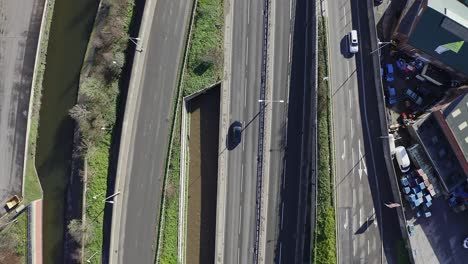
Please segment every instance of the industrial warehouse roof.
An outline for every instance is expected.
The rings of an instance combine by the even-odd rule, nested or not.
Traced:
[[[443,111],[446,121],[459,146],[463,153],[465,160],[468,160],[468,93],[464,94],[455,100],[448,106]]]
[[[408,43],[413,46],[436,58],[445,64],[464,74],[468,75],[468,7],[456,0],[427,0],[427,7],[418,22],[414,25],[413,30],[409,36]],[[416,1],[411,9],[415,11],[420,8],[417,8],[419,1]],[[411,13],[415,12],[408,12],[407,16]]]

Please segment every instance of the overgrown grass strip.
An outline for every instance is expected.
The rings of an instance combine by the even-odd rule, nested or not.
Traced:
[[[315,239],[313,257],[314,263],[318,263],[323,264],[328,263],[332,264],[337,262],[336,255],[335,215],[333,196],[333,179],[332,168],[333,164],[332,151],[331,132],[332,127],[331,120],[331,103],[328,82],[324,79],[328,72],[326,31],[324,19],[320,18],[318,25],[318,87],[318,110],[317,114],[318,122],[318,173],[317,206],[317,224],[315,230]]]
[[[128,33],[134,10],[134,0],[102,0],[93,26],[93,30],[88,46],[88,50],[81,75],[77,104],[70,110],[70,114],[78,124],[83,158],[87,163],[86,170],[82,172],[86,174],[86,198],[84,226],[72,228],[71,233],[81,232],[80,234],[73,236],[78,243],[84,245],[84,252],[77,252],[76,256],[81,255],[86,259],[92,256],[91,263],[100,263],[103,243],[103,221],[105,204],[103,200],[106,194],[109,169],[109,156],[111,145],[113,128],[115,124],[118,105],[118,97],[122,88],[122,69],[126,60],[126,53],[128,42]]]

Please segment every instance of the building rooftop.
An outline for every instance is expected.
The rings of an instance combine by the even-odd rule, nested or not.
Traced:
[[[456,0],[417,0],[413,1],[409,1],[403,13],[404,16],[401,21],[398,31],[408,36],[408,44],[421,50],[456,70],[468,75],[468,20],[467,16],[468,12],[468,6]],[[420,20],[416,19],[421,12]],[[428,6],[424,9],[424,3]]]
[[[443,110],[443,114],[447,123],[447,124],[459,146],[462,152],[466,162],[468,159],[468,97],[468,92],[456,99],[448,106]]]
[[[449,142],[445,136],[438,122],[435,117],[434,112],[425,119],[414,124],[413,127],[416,131],[421,142],[429,156],[441,180],[441,181],[447,192],[450,192],[461,183],[466,180],[466,175],[464,175],[461,165],[458,161],[454,152]]]

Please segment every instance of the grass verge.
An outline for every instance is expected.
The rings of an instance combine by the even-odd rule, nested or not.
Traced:
[[[27,257],[28,243],[27,227],[28,225],[27,216],[27,212],[25,209],[16,219],[16,220],[6,224],[1,224],[4,229],[0,230],[0,263],[27,263],[26,258]]]
[[[190,41],[183,73],[181,84],[182,95],[185,96],[205,88],[220,80],[222,75],[223,63],[223,4],[222,0],[198,0],[193,21],[193,27],[191,32]],[[176,111],[174,128],[172,136],[171,154],[169,158],[167,170],[168,170],[165,186],[160,230],[159,231],[161,239],[158,243],[160,245],[159,259],[160,263],[177,263],[178,220],[180,177],[180,161],[181,145],[180,141],[181,111],[180,107]]]
[[[40,109],[41,105],[41,101],[43,86],[42,88],[44,74],[45,70],[49,36],[53,15],[55,0],[48,0],[45,9],[45,14],[42,35],[38,48],[39,50],[37,59],[37,66],[35,70],[35,78],[32,89],[30,110],[31,114],[29,118],[29,132],[27,146],[28,152],[24,154],[27,155],[24,185],[24,204],[28,204],[33,201],[42,198],[42,190],[35,165],[35,157],[37,141]]]
[[[102,231],[104,215],[104,209],[105,203],[102,202],[105,196],[107,188],[107,181],[109,162],[109,151],[111,143],[111,134],[107,133],[103,139],[98,142],[93,153],[90,153],[87,158],[87,168],[89,169],[88,174],[92,174],[92,177],[87,181],[86,204],[86,227],[82,230],[88,230],[92,234],[87,234],[85,241],[84,254],[85,258],[97,253],[93,258],[97,264],[101,258],[102,245],[103,241],[103,235]],[[94,195],[98,195],[98,199],[93,199]]]
[[[83,244],[83,258],[93,257],[91,261],[97,263],[101,260],[103,241],[103,221],[105,204],[103,200],[106,194],[109,165],[109,156],[112,138],[112,129],[115,123],[118,104],[118,98],[122,82],[122,72],[126,59],[126,52],[128,44],[128,33],[130,24],[133,18],[135,0],[101,0],[99,9],[95,19],[86,54],[80,78],[77,103],[69,112],[78,125],[80,134],[80,146],[74,146],[81,149],[82,157],[85,161],[83,170],[86,187],[86,204],[84,210],[86,220],[81,222],[85,224],[81,229],[83,240],[77,239],[79,243]],[[92,199],[95,195],[99,199]]]
[[[396,249],[397,251],[397,264],[409,264],[411,263],[408,251],[406,244],[404,240],[401,240],[397,241]]]
[[[313,257],[314,263],[337,263],[336,253],[335,214],[333,196],[333,181],[332,168],[333,164],[332,153],[331,131],[332,127],[331,118],[331,104],[328,83],[324,78],[328,73],[327,50],[326,31],[324,18],[320,18],[318,25],[318,108],[317,116],[318,120],[318,173],[317,206],[317,222],[315,232],[315,239]]]

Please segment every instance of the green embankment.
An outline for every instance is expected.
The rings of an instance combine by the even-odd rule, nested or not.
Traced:
[[[128,42],[128,34],[129,26],[133,18],[134,0],[102,0],[93,26],[93,30],[89,41],[86,58],[81,75],[77,104],[70,110],[70,114],[78,124],[83,155],[86,164],[82,171],[86,174],[86,196],[85,215],[86,219],[82,228],[84,248],[83,257],[87,259],[92,256],[91,263],[99,263],[101,258],[103,238],[102,233],[105,202],[103,200],[106,194],[109,163],[109,152],[111,145],[113,128],[116,120],[119,93],[121,89],[121,73],[126,60],[126,53]]]
[[[313,257],[314,263],[336,263],[336,247],[335,224],[335,214],[333,196],[333,174],[332,170],[333,166],[331,134],[332,125],[331,116],[331,102],[328,84],[324,77],[326,77],[328,72],[326,31],[325,22],[323,18],[319,20],[318,39],[318,108],[317,115],[318,121],[318,178],[317,201],[317,220],[314,237],[315,239]]]
[[[2,225],[2,229],[0,232],[0,263],[27,263],[28,242],[27,229],[28,223],[26,210],[14,220]]]
[[[24,182],[24,204],[27,204],[35,200],[42,198],[42,189],[35,166],[35,161],[36,147],[38,132],[39,116],[41,104],[42,86],[45,69],[49,37],[50,29],[52,21],[55,2],[55,0],[48,0],[45,7],[46,16],[43,22],[44,22],[41,42],[38,47],[39,49],[37,60],[37,67],[35,70],[35,80],[32,89],[32,102],[30,111],[31,113],[29,123],[28,147],[27,160],[25,166],[26,166],[26,170]]]
[[[183,79],[181,83],[181,87],[182,95],[185,96],[205,88],[219,81],[222,77],[223,57],[223,0],[198,0],[191,35],[191,39],[187,55],[187,62],[185,66]],[[164,193],[164,209],[162,213],[163,224],[159,227],[161,232],[160,251],[160,264],[177,263],[178,210],[179,202],[179,165],[181,149],[180,140],[181,115],[180,105],[176,112],[178,113],[174,120],[173,142],[171,148],[171,156],[169,157],[168,172]]]

